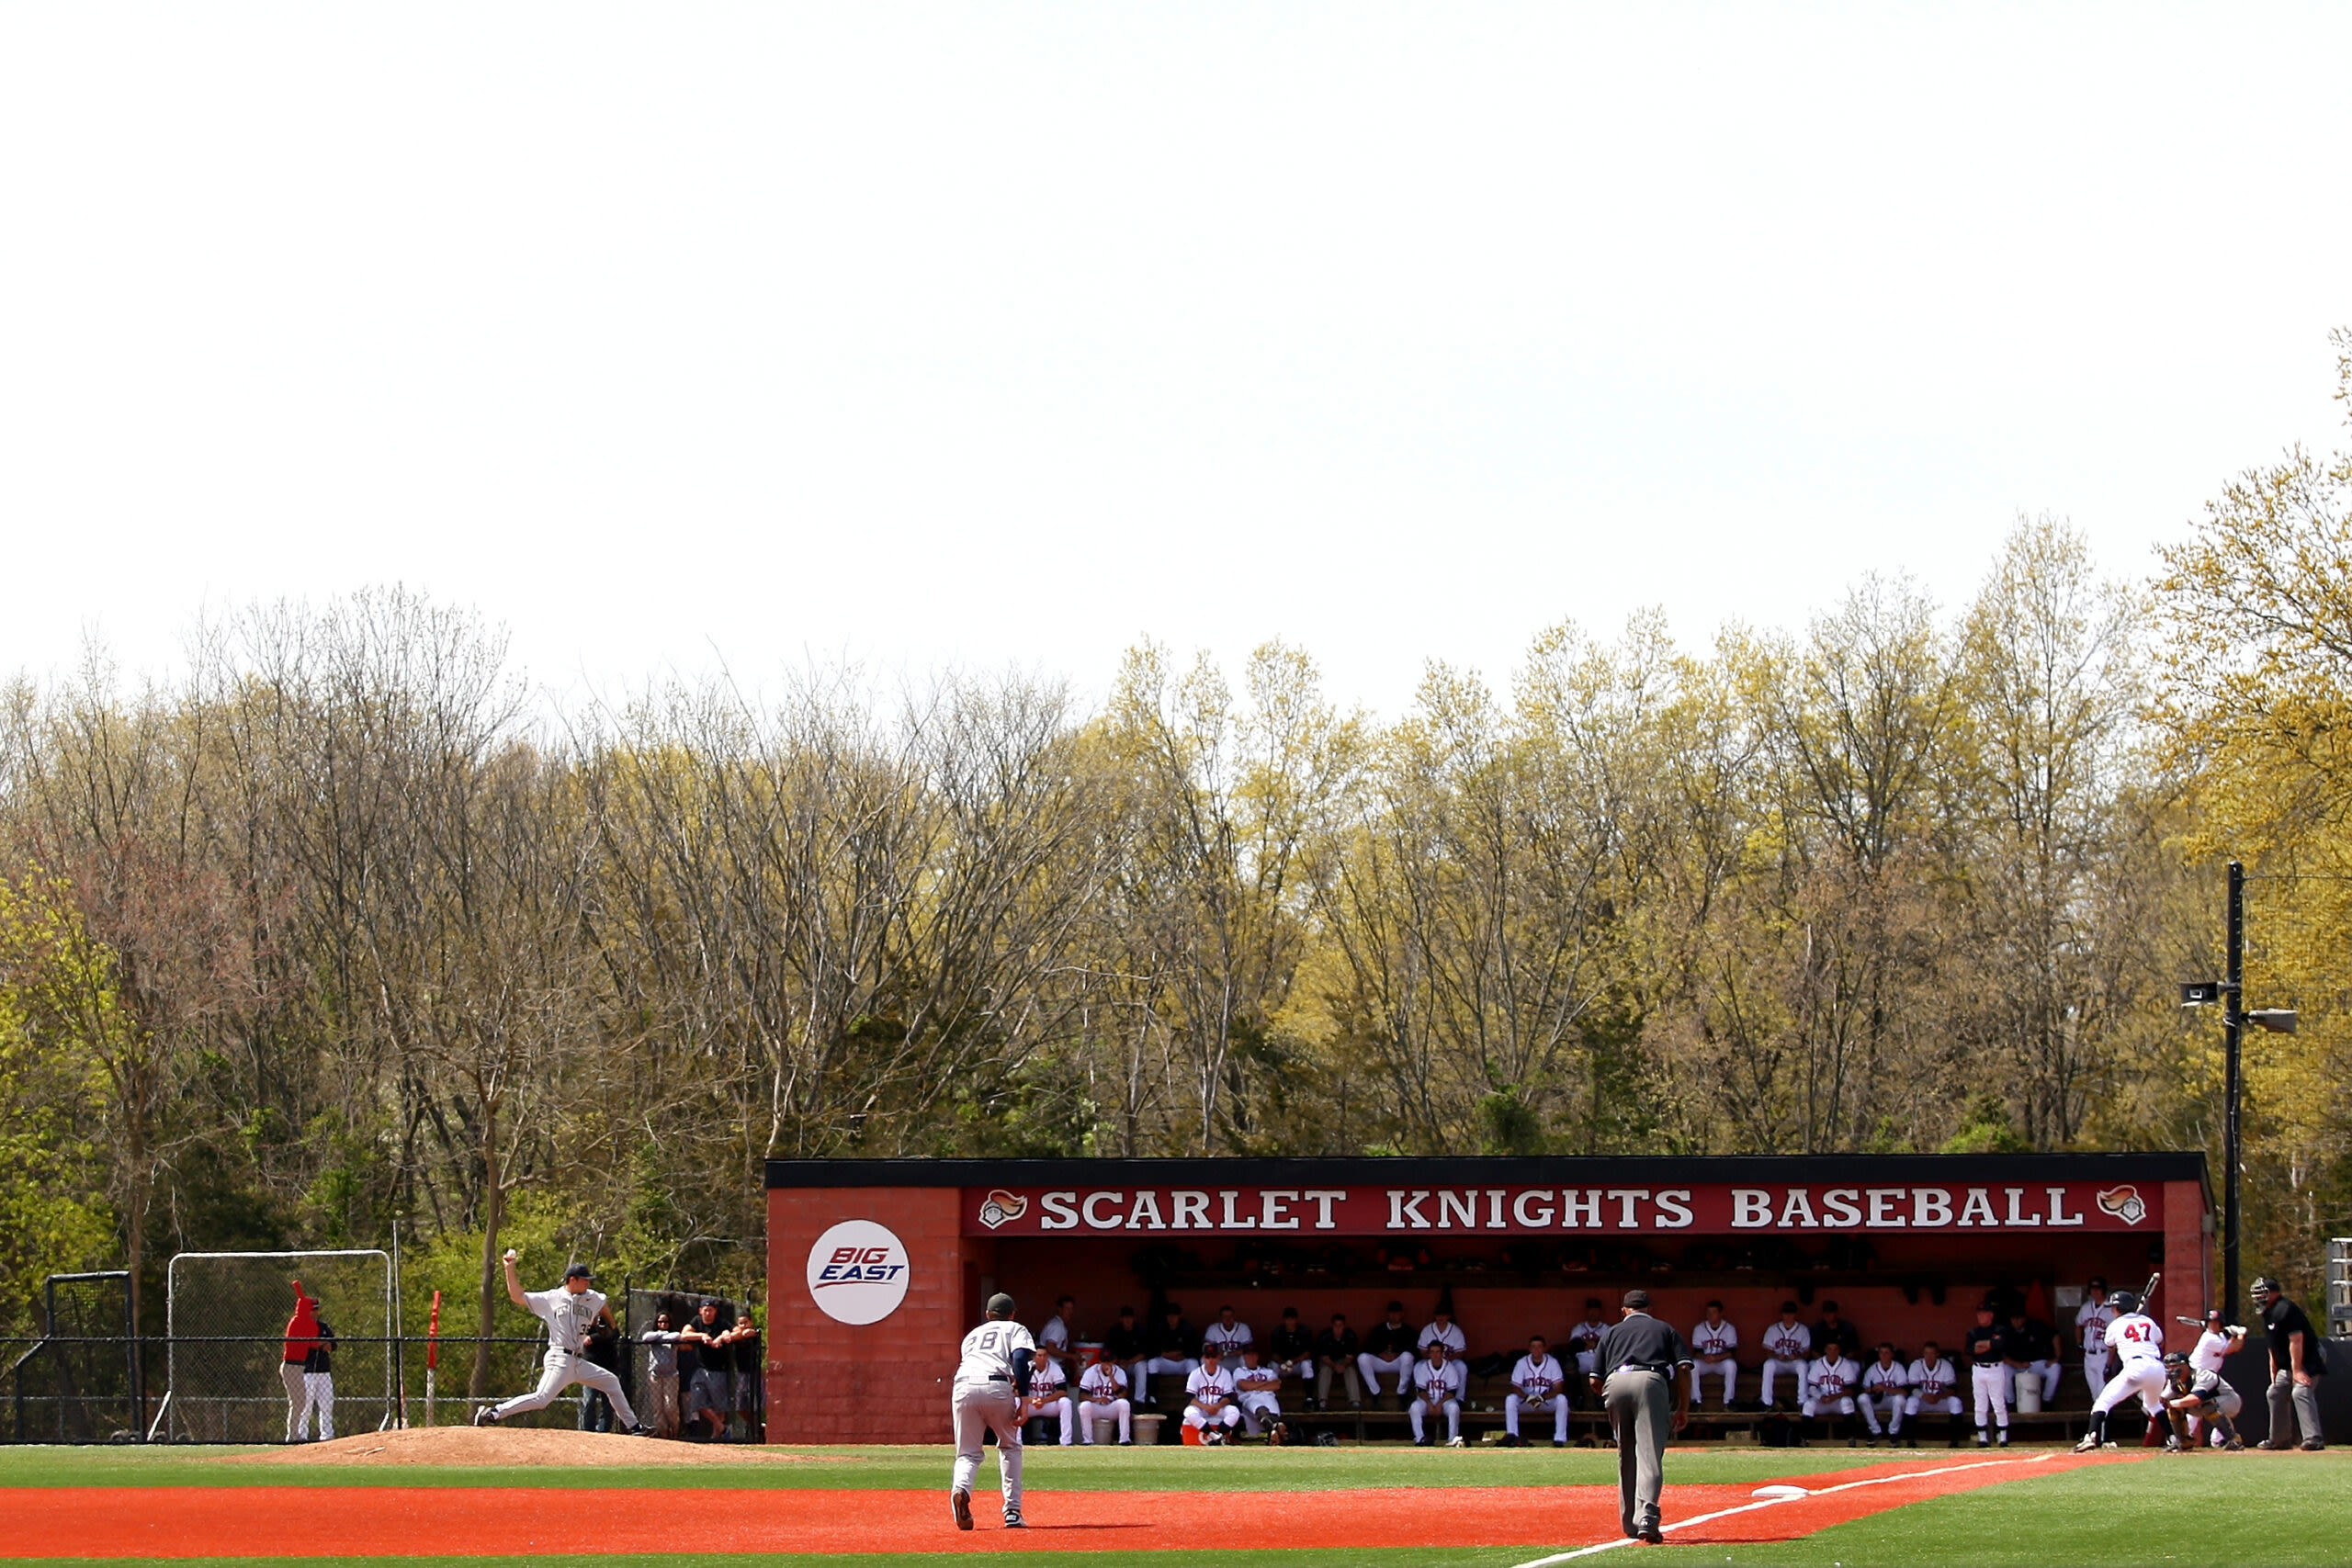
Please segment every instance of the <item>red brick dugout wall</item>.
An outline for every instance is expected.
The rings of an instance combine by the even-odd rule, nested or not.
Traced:
[[[949,1439],[948,1389],[955,1347],[977,1315],[977,1303],[968,1303],[957,1187],[771,1189],[769,1196],[769,1287],[766,1374],[769,1441],[790,1443],[830,1442],[917,1443]],[[876,1324],[856,1326],[838,1322],[819,1309],[807,1285],[807,1256],[820,1235],[835,1224],[854,1218],[877,1222],[899,1236],[908,1252],[908,1294],[896,1311]]]

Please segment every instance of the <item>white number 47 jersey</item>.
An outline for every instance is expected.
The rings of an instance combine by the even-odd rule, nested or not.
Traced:
[[[2144,1314],[2134,1313],[2119,1316],[2108,1327],[2105,1339],[2109,1348],[2117,1351],[2124,1361],[2161,1358],[2163,1353],[2163,1336],[2161,1327]]]
[[[1026,1326],[1015,1322],[999,1320],[986,1323],[969,1332],[961,1343],[959,1365],[956,1376],[956,1383],[982,1383],[998,1378],[1008,1382],[1013,1377],[1012,1356],[1017,1349],[1036,1350],[1034,1339]]]

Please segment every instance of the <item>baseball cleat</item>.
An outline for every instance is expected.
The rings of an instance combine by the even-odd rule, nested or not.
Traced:
[[[1003,1519],[1003,1527],[1009,1529],[1023,1529],[1027,1528],[1024,1520],[1019,1510],[1007,1510]]]
[[[472,1425],[478,1427],[494,1425],[498,1419],[494,1406],[485,1405],[477,1409],[472,1418]]]
[[[1458,1435],[1450,1438],[1447,1444],[1448,1448],[1459,1449],[1466,1447],[1465,1440]]]
[[[968,1531],[973,1529],[974,1526],[969,1491],[954,1489],[951,1493],[951,1510],[956,1528],[961,1530]]]

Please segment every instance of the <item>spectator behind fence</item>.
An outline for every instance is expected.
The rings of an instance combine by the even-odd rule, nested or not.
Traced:
[[[679,1434],[681,1410],[679,1383],[678,1346],[680,1337],[667,1310],[657,1312],[653,1325],[639,1337],[645,1347],[650,1423],[658,1438],[675,1438]]]
[[[732,1411],[741,1417],[745,1440],[759,1440],[763,1405],[763,1372],[760,1331],[750,1309],[746,1307],[729,1332],[731,1357],[730,1398]]]
[[[677,1354],[685,1427],[691,1430],[698,1415],[707,1417],[707,1441],[723,1438],[728,1404],[729,1345],[718,1302],[705,1301],[681,1334]]]
[[[589,1327],[582,1354],[589,1362],[618,1376],[621,1367],[620,1333],[607,1308],[597,1315]],[[611,1404],[605,1394],[592,1387],[583,1393],[578,1417],[578,1430],[610,1433],[615,1423]]]

